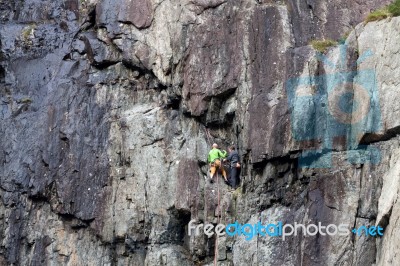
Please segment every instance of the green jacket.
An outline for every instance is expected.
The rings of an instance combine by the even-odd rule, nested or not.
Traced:
[[[218,149],[213,148],[209,153],[208,156],[208,163],[212,163],[213,162],[217,159],[226,158],[227,154],[227,152],[226,151],[222,151],[222,152]]]

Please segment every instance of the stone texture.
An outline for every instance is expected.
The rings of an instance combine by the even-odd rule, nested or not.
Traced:
[[[400,23],[399,19],[394,19],[373,23],[369,23],[363,27],[358,27],[356,31],[358,38],[358,47],[360,55],[365,54],[368,50],[372,55],[361,62],[359,68],[362,69],[375,69],[377,86],[379,89],[379,98],[381,105],[382,128],[380,133],[382,139],[389,138],[397,134],[400,126],[398,102],[399,100],[397,92],[399,83],[397,76],[399,71],[398,64],[399,49],[396,44],[400,41],[397,32],[399,31]]]
[[[383,181],[382,192],[379,199],[378,210],[378,214],[376,220],[376,224],[386,227],[384,236],[381,243],[381,247],[377,261],[377,265],[395,265],[395,259],[399,253],[399,246],[394,238],[398,232],[399,203],[398,199],[399,191],[399,170],[400,165],[398,160],[399,150],[397,149],[393,151],[393,153],[389,165],[389,169],[383,177]]]
[[[322,38],[338,40],[345,35],[343,34],[350,31],[355,27],[363,20],[364,20],[369,12],[390,3],[392,1],[379,1],[369,0],[360,2],[358,1],[334,1],[334,2],[310,0],[303,1],[295,0],[288,1],[288,9],[291,13],[293,29],[296,41],[296,46],[307,45],[310,39],[324,39]],[[264,1],[268,3],[273,1]]]
[[[310,223],[346,223],[353,227],[378,224],[386,227],[384,238],[376,238],[350,235],[345,237],[304,237],[300,235],[284,241],[278,238],[255,238],[248,242],[241,237],[223,237],[218,239],[218,265],[396,265],[398,252],[398,151],[399,147],[398,80],[399,18],[359,25],[369,11],[389,1],[287,1],[152,1],[146,0],[122,1],[46,1],[31,0],[27,1],[0,1],[0,177],[0,265],[214,265],[215,237],[187,235],[187,224],[192,218],[198,223],[277,221]],[[229,144],[237,144],[242,158],[242,187],[234,192],[229,192],[220,175],[214,185],[207,182],[207,152],[214,141],[224,148]],[[358,100],[363,95],[356,85],[365,78],[364,69],[373,69],[376,80],[375,94],[369,102],[374,108],[359,121],[356,115],[345,115],[346,126],[338,127],[334,119],[343,114],[330,103],[331,88],[348,90]],[[355,26],[344,44],[330,48],[323,57],[307,45],[312,38],[339,38]],[[316,97],[312,83],[307,83],[292,98],[287,81],[301,77],[329,76],[333,79],[321,79]],[[300,164],[304,151],[319,150],[318,157],[312,158],[313,165],[329,162],[331,168],[302,168]],[[332,75],[338,72],[350,75]],[[364,144],[362,151],[355,149]]]
[[[153,13],[152,2],[149,0],[142,0],[128,1],[124,0],[114,1],[103,0],[98,3],[96,7],[96,13],[97,23],[100,25],[105,26],[119,22],[132,24],[136,27],[140,29],[146,28],[150,26],[153,19]]]

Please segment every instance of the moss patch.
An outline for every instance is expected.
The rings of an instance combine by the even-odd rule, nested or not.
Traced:
[[[395,0],[395,1],[387,6],[374,11],[369,14],[365,20],[366,23],[373,21],[377,21],[385,19],[391,17],[400,16],[400,0]]]
[[[338,43],[339,42],[329,39],[325,40],[312,40],[311,43],[312,47],[316,50],[322,53],[325,53],[329,47],[336,46]]]
[[[387,7],[389,12],[393,15],[391,16],[400,16],[400,0],[395,0],[394,2]]]
[[[238,187],[237,189],[233,191],[233,198],[236,200],[239,196],[243,194],[242,189],[242,187]]]
[[[379,9],[375,11],[374,11],[368,15],[365,21],[366,22],[377,21],[385,19],[391,16],[391,15],[387,8],[381,8],[383,9]]]
[[[30,38],[33,33],[35,30],[37,26],[35,25],[37,24],[34,24],[30,25],[24,28],[22,32],[22,38],[25,43],[26,43],[30,42]]]

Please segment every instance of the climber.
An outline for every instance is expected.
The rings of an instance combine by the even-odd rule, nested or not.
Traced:
[[[240,158],[238,153],[235,148],[235,146],[231,145],[233,146],[228,147],[229,155],[224,161],[229,161],[229,185],[234,189],[236,189],[239,183],[239,177],[241,164],[240,166]]]
[[[221,170],[223,176],[225,180],[225,182],[228,182],[225,169],[221,163],[221,159],[222,159],[226,158],[227,154],[227,152],[226,151],[222,151],[218,149],[218,144],[214,143],[208,155],[208,162],[210,166],[210,180],[211,184],[213,181],[213,177],[216,172],[216,171]]]

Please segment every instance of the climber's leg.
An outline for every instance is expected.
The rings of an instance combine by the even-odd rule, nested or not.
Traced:
[[[210,180],[212,183],[213,177],[217,169],[215,163],[211,163],[210,166]]]
[[[226,182],[228,182],[227,177],[226,171],[225,170],[220,160],[217,159],[215,162],[215,164],[221,172]]]
[[[233,189],[236,189],[237,184],[238,180],[238,168],[234,167],[231,167],[230,170],[230,179],[229,177],[230,184]]]

